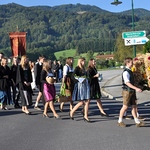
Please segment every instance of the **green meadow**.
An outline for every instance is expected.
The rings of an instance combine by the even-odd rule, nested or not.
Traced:
[[[68,50],[64,50],[57,52],[54,53],[55,56],[57,60],[61,57],[66,57],[64,58],[70,57],[74,57],[74,59],[77,59],[81,57],[85,57],[86,59],[86,53],[83,53],[78,56],[76,56],[76,49],[70,49]],[[95,56],[99,53],[94,53],[93,57],[94,56]]]

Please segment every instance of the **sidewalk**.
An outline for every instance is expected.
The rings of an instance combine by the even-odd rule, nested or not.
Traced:
[[[122,98],[122,79],[121,75],[117,75],[119,76],[116,76],[107,81],[106,82],[101,88],[102,93],[106,96],[111,99],[114,99],[120,101],[124,100]],[[150,91],[143,91],[142,93],[138,93],[137,91],[137,94],[138,104],[149,105],[150,103]]]

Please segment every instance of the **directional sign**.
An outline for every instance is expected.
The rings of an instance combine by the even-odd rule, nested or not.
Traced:
[[[146,31],[134,31],[130,32],[123,32],[122,35],[123,40],[124,39],[128,38],[132,38],[145,37],[146,35]]]
[[[142,37],[140,38],[132,38],[124,39],[125,46],[135,45],[139,45],[144,44],[150,40],[146,37]]]

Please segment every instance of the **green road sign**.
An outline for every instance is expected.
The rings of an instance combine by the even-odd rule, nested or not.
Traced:
[[[128,38],[132,38],[145,37],[146,35],[146,31],[134,31],[130,32],[123,32],[122,35],[123,40],[124,39]]]

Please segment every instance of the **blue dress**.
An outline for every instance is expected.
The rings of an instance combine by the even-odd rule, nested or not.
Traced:
[[[82,100],[86,100],[90,99],[90,87],[88,81],[86,77],[86,73],[84,69],[81,69],[81,68],[77,66],[74,71],[73,73],[75,85],[74,84],[74,88],[72,96],[72,100],[75,101]]]

